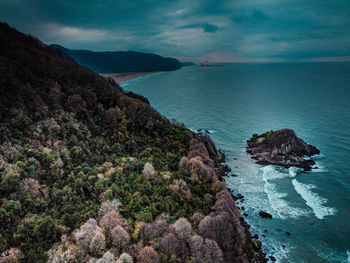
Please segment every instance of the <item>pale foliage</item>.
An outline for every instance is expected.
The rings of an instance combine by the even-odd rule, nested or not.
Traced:
[[[99,217],[102,217],[109,212],[114,211],[118,211],[119,207],[121,204],[120,200],[114,199],[111,201],[107,201],[103,202],[98,212]]]
[[[159,256],[157,252],[151,247],[150,246],[146,246],[141,250],[137,256],[137,263],[159,263]]]
[[[190,242],[190,251],[195,263],[218,263],[223,262],[223,255],[221,249],[220,249],[215,241],[208,239],[202,239],[204,238],[198,235],[196,235],[191,237]]]
[[[130,240],[130,236],[129,234],[122,226],[118,225],[111,230],[111,235],[112,245],[119,250],[124,248],[129,244]]]
[[[103,256],[103,257],[97,260],[96,263],[116,263],[116,261],[115,257],[111,252],[107,251]]]
[[[98,256],[98,255],[102,255],[104,250],[105,250],[106,246],[106,242],[104,234],[100,231],[96,231],[94,236],[91,241],[90,246],[90,250],[91,254]]]
[[[181,218],[177,220],[171,225],[171,227],[179,240],[186,240],[186,241],[190,239],[192,230],[191,224],[189,223],[187,219],[183,218]]]
[[[142,173],[145,177],[150,178],[154,176],[156,172],[155,171],[153,165],[149,162],[147,162],[144,166],[143,171],[142,169]]]
[[[130,255],[126,253],[122,253],[119,258],[116,262],[117,263],[133,263],[133,259]]]

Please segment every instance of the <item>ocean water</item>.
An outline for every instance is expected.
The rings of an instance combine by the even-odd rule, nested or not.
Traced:
[[[184,123],[188,128],[209,130],[216,145],[226,153],[228,163],[236,177],[228,176],[225,181],[233,192],[243,194],[245,198],[243,205],[253,234],[257,233],[263,244],[264,251],[275,256],[278,262],[350,262],[350,63],[344,63],[262,63],[260,64],[226,64],[222,67],[186,67],[176,71],[160,73],[122,83],[124,88],[146,96],[153,107],[166,117]],[[246,141],[253,134],[282,128],[293,128],[298,136],[320,149],[321,154],[313,157],[318,168],[309,172],[294,168],[287,169],[274,166],[262,166],[255,164],[245,152]],[[261,209],[273,214],[273,220],[263,219],[257,214]]]

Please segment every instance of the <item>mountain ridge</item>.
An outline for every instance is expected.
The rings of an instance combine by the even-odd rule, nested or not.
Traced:
[[[146,53],[134,51],[102,51],[80,50],[69,49],[56,44],[52,44],[51,47],[59,50],[68,56],[76,60],[80,64],[93,70],[98,73],[115,73],[138,72],[166,71],[179,69],[183,64],[176,59],[168,57],[166,58],[156,54]]]

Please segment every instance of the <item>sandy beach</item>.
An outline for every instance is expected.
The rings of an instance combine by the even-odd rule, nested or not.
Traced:
[[[105,77],[110,77],[114,79],[117,83],[125,82],[125,81],[143,76],[154,74],[159,72],[158,71],[156,72],[137,72],[119,73],[101,74],[99,74]]]

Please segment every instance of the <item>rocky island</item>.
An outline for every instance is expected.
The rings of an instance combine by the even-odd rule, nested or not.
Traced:
[[[270,131],[259,135],[255,133],[247,142],[247,153],[251,154],[251,157],[256,163],[266,165],[266,164],[279,165],[288,168],[293,166],[301,168],[305,170],[310,170],[315,163],[313,160],[304,158],[304,156],[310,156],[321,153],[316,147],[306,143],[301,139],[296,136],[295,132],[291,129],[282,129],[275,131]]]

